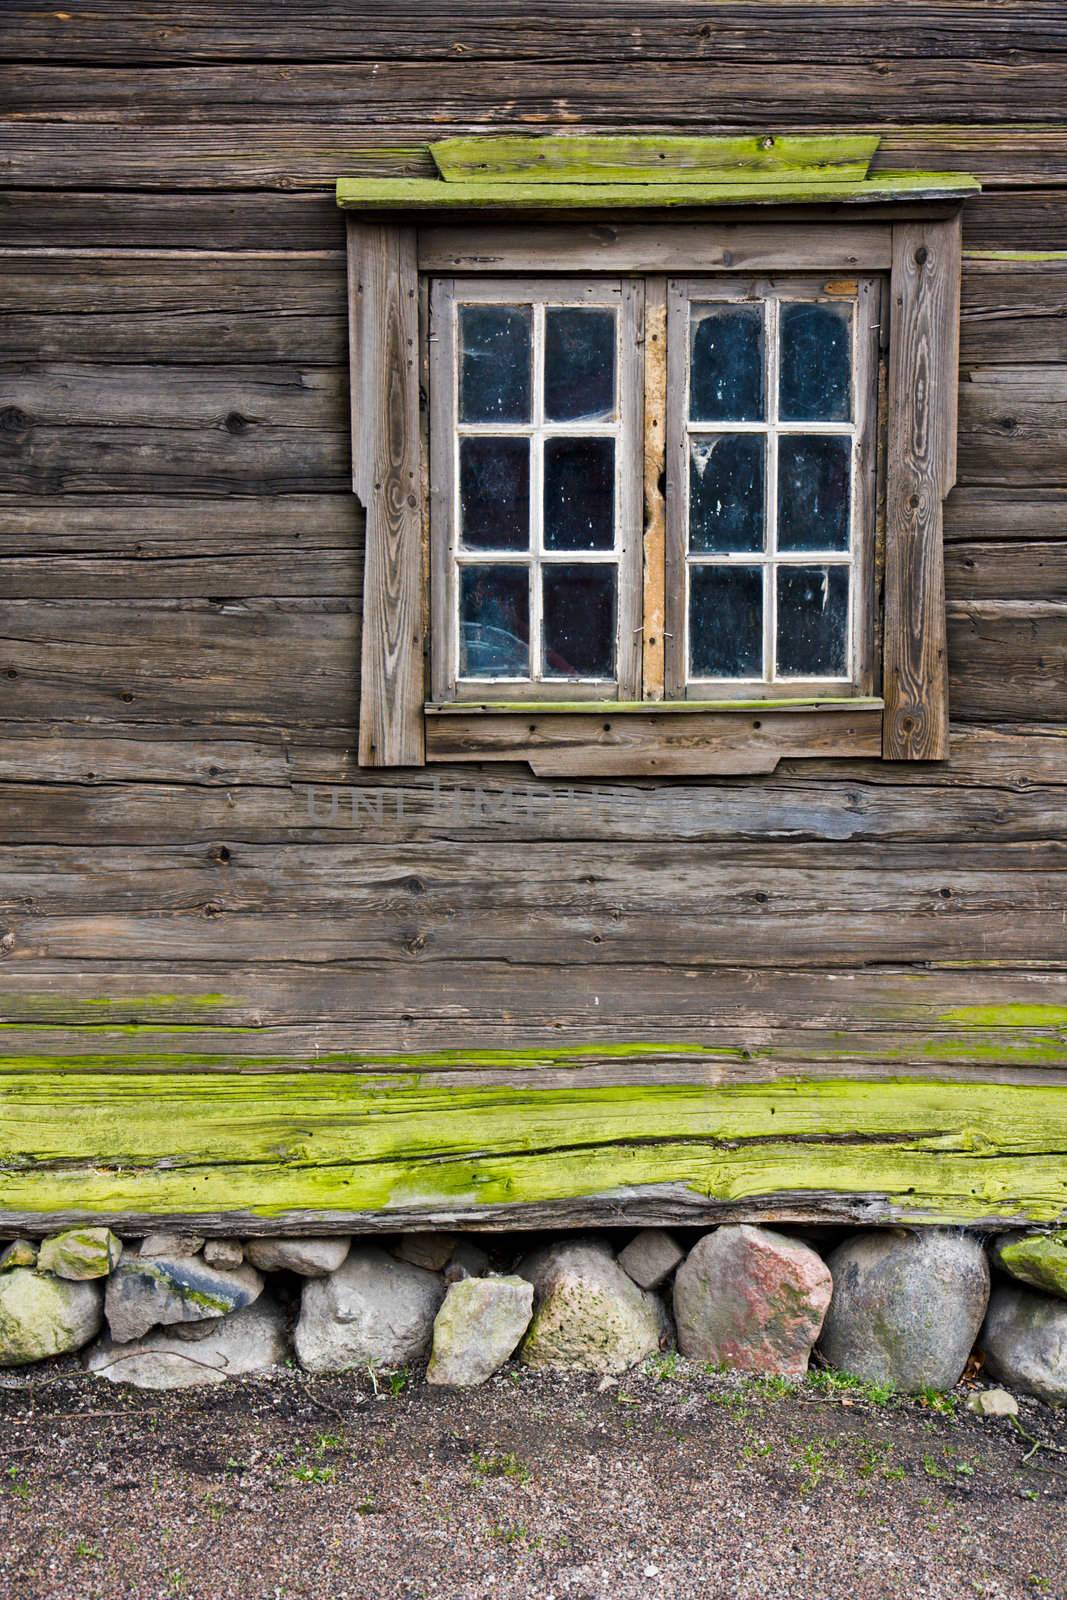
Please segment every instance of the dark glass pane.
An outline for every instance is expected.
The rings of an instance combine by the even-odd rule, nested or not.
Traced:
[[[460,677],[529,677],[529,569],[524,565],[487,565],[460,567]]]
[[[465,422],[528,422],[531,415],[531,307],[469,305],[460,309],[460,421]]]
[[[692,551],[721,553],[758,551],[764,548],[765,504],[765,439],[763,434],[722,434],[690,437],[689,522],[689,546]]]
[[[544,675],[548,677],[582,677],[613,678],[615,673],[616,602],[616,569],[613,564],[551,564],[543,566],[543,605]]]
[[[851,413],[851,307],[846,304],[803,303],[782,303],[780,316],[781,350],[779,414],[782,420],[849,420]]]
[[[689,642],[690,676],[694,678],[761,678],[763,674],[762,653],[763,623],[763,569],[755,566],[693,566],[690,571]]]
[[[778,568],[777,673],[778,677],[847,677],[847,643],[849,572],[846,565],[802,567],[783,566]]]
[[[549,437],[544,443],[544,544],[548,550],[582,550],[611,549],[614,541],[615,441],[609,437]]]
[[[849,546],[851,439],[840,435],[779,435],[778,477],[778,545],[781,550],[847,550]]]
[[[690,419],[696,421],[755,421],[764,419],[764,319],[761,305],[693,306],[691,324]]]
[[[530,473],[530,443],[526,437],[467,436],[460,439],[460,475],[461,541],[466,548],[521,550],[529,547]]]
[[[550,308],[545,313],[545,350],[544,409],[546,418],[555,421],[613,418],[615,408],[616,315],[610,309]]]

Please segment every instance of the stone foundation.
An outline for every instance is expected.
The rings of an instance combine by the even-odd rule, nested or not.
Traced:
[[[1003,1235],[990,1241],[959,1229],[836,1230],[725,1225],[715,1229],[543,1236],[416,1233],[370,1238],[209,1239],[166,1230],[123,1241],[104,1227],[74,1227],[37,1242],[15,1238],[0,1251],[0,1367],[21,1367],[78,1350],[88,1371],[116,1382],[157,1389],[217,1383],[296,1359],[307,1371],[392,1371],[427,1362],[426,1382],[460,1388],[484,1382],[510,1359],[534,1367],[618,1374],[671,1347],[710,1365],[800,1380],[813,1359],[902,1394],[952,1388],[974,1352],[988,1375],[1052,1403],[1067,1402],[1067,1231]]]

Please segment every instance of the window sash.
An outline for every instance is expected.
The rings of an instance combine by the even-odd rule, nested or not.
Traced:
[[[642,514],[641,509],[643,279],[515,278],[435,278],[430,285],[430,379],[431,688],[434,701],[640,699]],[[458,398],[460,355],[457,329],[460,306],[474,304],[533,305],[534,315],[531,421],[471,423],[460,420]],[[552,422],[543,416],[544,330],[546,307],[610,307],[617,315],[615,420]],[[555,565],[614,565],[616,574],[615,677],[546,676],[542,667],[542,570]],[[531,540],[527,550],[501,552],[460,549],[459,450],[463,437],[526,437],[532,441],[530,486]],[[543,533],[543,450],[546,437],[607,437],[615,439],[615,522],[613,546],[600,550],[546,550]],[[464,566],[519,566],[530,572],[529,677],[461,677],[458,577]]]
[[[869,695],[875,691],[878,610],[875,582],[877,415],[882,279],[870,277],[842,281],[807,275],[757,279],[720,275],[669,279],[667,290],[668,408],[667,412],[666,697],[675,700],[789,699],[819,695]],[[763,549],[750,552],[692,552],[689,547],[690,439],[718,434],[745,434],[765,437],[765,539]],[[851,361],[853,416],[849,422],[779,420],[779,308],[782,303],[796,300],[854,304]],[[763,421],[690,421],[690,319],[694,304],[759,304],[764,310],[766,390]],[[778,443],[781,438],[799,435],[852,437],[848,547],[844,550],[780,551],[777,544]],[[690,585],[694,568],[759,567],[762,587],[762,675],[713,678],[689,675]],[[844,676],[773,676],[777,651],[777,573],[781,567],[848,567],[848,673]]]

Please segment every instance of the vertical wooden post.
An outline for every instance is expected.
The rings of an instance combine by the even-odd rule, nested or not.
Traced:
[[[353,488],[365,507],[366,529],[359,748],[359,764],[372,767],[424,764],[424,686],[418,336],[418,284],[415,229],[392,221],[348,219],[349,320],[350,324]]]
[[[652,277],[645,284],[644,388],[644,467],[643,658],[642,664],[643,698],[649,701],[663,700],[665,684],[666,574],[666,503],[665,498],[667,378],[667,338],[666,285],[663,277]]]
[[[894,226],[889,369],[884,632],[884,680],[883,759],[944,760],[949,753],[948,681],[942,537],[942,501],[954,482],[958,375],[961,232],[959,217],[948,221],[911,222]]]

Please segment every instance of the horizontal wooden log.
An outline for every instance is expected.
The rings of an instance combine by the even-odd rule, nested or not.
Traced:
[[[675,1084],[668,1068],[656,1085],[573,1083],[561,1089],[438,1086],[416,1075],[304,1074],[144,1074],[18,1070],[0,1074],[0,1229],[46,1231],[73,1217],[105,1221],[131,1232],[159,1218],[206,1219],[207,1230],[267,1233],[309,1223],[322,1231],[457,1221],[464,1226],[537,1226],[547,1220],[685,1221],[769,1217],[995,1224],[1058,1221],[1067,1211],[1067,1177],[1061,1156],[1067,1134],[1067,1087],[910,1079],[874,1082],[811,1078],[732,1084]]]
[[[395,99],[353,116],[351,109],[371,79],[339,89],[343,107],[308,107],[302,121],[272,111],[262,71],[251,69],[246,109],[232,108],[233,119],[193,117],[181,72],[170,88],[170,120],[136,124],[124,110],[133,99],[146,106],[141,72],[108,75],[126,80],[112,109],[91,100],[91,115],[42,121],[51,87],[36,83],[38,116],[5,124],[0,184],[21,190],[66,188],[73,170],[84,189],[153,191],[241,189],[331,190],[337,176],[432,176],[426,141],[470,125],[526,126],[591,132],[649,128],[648,85],[644,71],[635,71],[630,121],[616,99],[599,114],[558,93],[541,70],[530,68],[536,83],[520,105],[505,97],[496,83],[455,113],[442,101],[439,126],[411,125],[428,103],[439,104],[437,80],[410,86],[410,106]],[[1011,112],[1011,130],[973,125],[900,126],[882,129],[868,121],[871,105],[881,105],[882,74],[869,68],[858,70],[854,101],[844,95],[838,127],[882,134],[873,172],[922,169],[970,172],[995,185],[1028,188],[1061,183],[1067,170],[1067,134],[1056,128],[1019,126],[1022,110]],[[746,101],[744,87],[721,101],[711,93],[703,66],[689,78],[688,93],[672,81],[658,85],[659,96],[672,98],[670,129],[692,127],[723,132],[770,125],[783,132],[826,130],[825,109],[844,86],[836,79],[815,91],[806,73],[792,77],[798,97],[815,96],[803,107],[780,103],[781,71],[768,70],[765,94]],[[1056,121],[1062,90],[1059,68],[1044,69],[1058,109],[1034,112],[1034,120]],[[974,84],[954,88],[941,103],[948,116],[957,114],[961,98],[971,108]],[[928,118],[937,106],[913,95],[908,108]],[[1019,69],[1019,97],[1025,99],[1031,80],[1026,68]],[[1031,108],[1041,103],[1041,84],[1035,83]],[[817,104],[820,115],[806,122],[806,112]],[[66,82],[78,74],[56,68]],[[314,98],[315,83],[304,90]]]
[[[436,846],[432,854],[401,856],[369,846],[312,851],[308,860],[292,847],[274,846],[258,876],[243,866],[253,847],[229,847],[229,861],[216,855],[211,872],[160,871],[130,885],[102,878],[99,900],[92,882],[70,912],[20,902],[5,912],[5,949],[10,961],[159,959],[322,962],[390,960],[406,963],[492,960],[504,949],[514,963],[552,966],[572,960],[632,964],[654,948],[658,962],[704,967],[748,961],[757,966],[851,966],[875,959],[957,961],[996,959],[1067,966],[1063,929],[1067,874],[1056,845],[982,848],[980,864],[958,848],[928,863],[918,845],[901,853],[908,870],[889,874],[887,846],[852,863],[845,847],[824,846],[825,856],[807,861],[795,851],[682,845],[589,847],[562,861],[557,845]]]
[[[961,485],[1012,484],[1027,489],[1038,485],[1061,486],[1067,483],[1067,368],[1052,366],[987,366],[962,370],[959,397],[958,481]]]
[[[8,360],[201,363],[278,361],[340,367],[347,359],[344,251],[242,253],[97,251],[84,254],[17,252],[0,255],[0,337]]]
[[[299,368],[285,364],[221,367],[111,365],[93,362],[12,366],[0,370],[0,453],[6,486],[37,494],[62,492],[171,492],[199,494],[341,492],[349,487],[349,456],[346,384],[343,368]]]
[[[945,503],[944,519],[946,544],[958,541],[990,540],[996,542],[1019,539],[1026,542],[1067,539],[1067,488],[991,485],[973,486],[956,485]]]
[[[8,598],[178,599],[183,598],[276,596],[282,587],[288,596],[348,597],[358,609],[362,580],[362,510],[350,494],[205,500],[127,495],[100,498],[0,496],[0,587]]]
[[[904,839],[973,840],[1055,838],[1062,836],[1063,788],[987,792],[948,787],[909,793],[905,806],[890,782],[868,783],[846,777],[779,780],[724,780],[696,789],[677,779],[659,793],[626,792],[624,779],[602,794],[607,780],[598,780],[595,794],[573,784],[550,787],[521,767],[471,777],[468,769],[443,769],[439,789],[412,783],[395,787],[366,782],[284,787],[224,784],[219,778],[242,769],[245,747],[228,748],[224,739],[218,754],[191,759],[183,780],[169,784],[153,780],[154,759],[145,760],[146,775],[131,783],[101,782],[92,763],[97,753],[118,760],[117,742],[107,742],[85,762],[84,773],[70,783],[19,781],[4,792],[5,837],[15,842],[58,841],[144,842],[161,837],[214,844],[238,837],[259,841],[359,837],[375,842],[428,843],[444,838],[559,840],[681,838],[784,839]],[[172,765],[183,757],[181,740],[175,742]]]
[[[277,250],[306,251],[343,249],[344,224],[325,179],[320,193],[259,193],[237,190],[200,193],[65,191],[60,206],[50,192],[0,188],[0,234],[9,248],[107,251],[148,250],[221,252]],[[1040,162],[1036,156],[1027,187],[1003,190],[987,189],[966,204],[963,221],[965,249],[1067,249],[1067,214],[1061,190],[1032,188]],[[957,155],[922,159],[917,151],[889,152],[889,165],[956,165],[969,171],[968,162]],[[417,142],[413,159],[393,164],[399,175],[429,175],[433,164]],[[1013,129],[1012,140],[1031,136]],[[342,170],[351,171],[351,159],[344,161]],[[882,142],[898,134],[882,132]]]
[[[119,715],[125,721],[181,720],[194,713],[220,722],[334,726],[355,720],[358,677],[358,619],[353,601],[346,598],[232,599],[11,601],[0,608],[2,670],[10,693],[5,710],[9,718],[32,722],[62,710],[64,717]]]
[[[1058,260],[981,260],[970,258],[965,262],[962,284],[960,361],[965,367],[970,363],[988,364],[1067,363],[1067,256]]]
[[[947,545],[945,552],[945,576],[946,596],[951,601],[1008,599],[1039,600],[1067,599],[1067,541],[1066,537],[1059,541],[1042,543],[1014,542],[961,542]]]
[[[64,1053],[173,1051],[210,1031],[226,1041],[222,1054],[246,1042],[252,1052],[267,1050],[276,1030],[293,1029],[313,1052],[321,1027],[344,1048],[376,1060],[380,1054],[526,1048],[556,1062],[569,1044],[615,1046],[657,1038],[661,1043],[713,1045],[732,1033],[746,1037],[754,1049],[783,1036],[804,1053],[806,1034],[833,1032],[851,1056],[851,1034],[880,1037],[874,1060],[935,1061],[922,1042],[952,1037],[987,1041],[987,1065],[1026,1064],[1029,1045],[1055,1045],[1067,1023],[1067,975],[1061,972],[998,967],[995,959],[970,965],[905,967],[874,963],[861,968],[801,969],[722,966],[699,971],[652,962],[605,967],[579,961],[558,966],[535,983],[536,974],[499,957],[488,962],[446,968],[388,962],[311,967],[288,963],[243,965],[230,961],[173,966],[165,961],[0,963],[0,1012],[14,1053],[45,1028],[64,1032]]]
[[[352,4],[347,0],[289,0],[284,16],[228,0],[196,4],[145,0],[128,16],[102,6],[84,14],[43,10],[32,0],[11,0],[3,18],[11,55],[24,60],[122,65],[138,59],[158,63],[385,60],[492,62],[585,60],[590,63],[749,60],[753,57],[787,64],[827,56],[853,61],[955,58],[975,61],[977,71],[989,70],[999,57],[1018,62],[1067,49],[1067,29],[1057,5],[1041,0],[1006,7],[981,4],[862,3],[848,6],[846,27],[840,8],[790,0],[718,5],[712,10],[679,2],[650,7],[641,0],[615,0],[610,9],[580,0],[535,13],[521,0],[500,0],[491,10],[469,3],[449,6],[446,13],[431,5]]]
[[[326,837],[357,824],[377,838],[414,838],[421,828],[430,837],[436,797],[439,824],[465,827],[472,837],[494,837],[507,821],[506,792],[515,791],[511,826],[535,829],[540,822],[556,838],[570,826],[576,837],[653,837],[667,825],[667,810],[656,811],[656,790],[645,781],[566,785],[529,775],[515,788],[515,770],[457,768],[443,773],[367,773],[358,769],[351,726],[306,730],[184,723],[125,723],[105,718],[96,722],[0,723],[0,779],[19,782],[62,782],[98,786],[127,781],[234,789],[259,785],[264,811],[243,810],[243,823],[259,832],[256,816],[266,816],[270,786],[292,788],[304,821],[321,818]],[[778,807],[789,794],[825,795],[817,810],[823,825],[832,815],[846,783],[854,810],[866,810],[869,786],[937,790],[989,790],[1030,797],[1025,809],[999,810],[983,795],[958,796],[960,838],[988,837],[990,829],[1040,829],[1054,795],[1033,795],[1031,790],[1067,784],[1067,729],[957,726],[950,740],[950,761],[920,775],[898,765],[860,760],[781,762],[773,781],[760,781],[758,792],[774,797],[759,817],[772,833]],[[698,826],[705,787],[673,784],[664,790],[663,806],[675,806],[687,838]],[[709,831],[729,826],[737,785],[708,800]],[[898,830],[885,818],[888,833],[910,838],[914,807],[929,800],[926,794],[903,801]],[[922,823],[944,839],[951,812],[935,800]],[[197,812],[198,797],[188,797],[197,826],[211,819]],[[170,790],[177,804],[181,788]]]
[[[1002,717],[1038,717],[1057,722],[1067,721],[1067,603],[1061,601],[995,601],[953,602],[948,607],[950,686],[954,716],[981,720],[991,697],[995,698]]]
[[[154,67],[151,95],[145,95],[143,73],[130,63],[105,68],[34,65],[0,68],[0,102],[14,121],[120,123],[131,129],[175,123],[206,125],[324,123],[336,131],[338,115],[357,123],[402,128],[423,123],[432,105],[437,138],[471,124],[504,127],[533,123],[540,132],[610,123],[650,133],[650,83],[645,64],[621,62],[608,74],[595,72],[586,62],[503,61],[490,73],[478,73],[465,61],[410,62],[378,57],[372,60],[271,66],[203,63],[193,75],[181,68]],[[998,62],[987,74],[967,60],[907,58],[894,63],[843,59],[832,48],[808,61],[794,60],[786,73],[777,63],[749,56],[739,60],[678,60],[657,72],[655,96],[679,131],[694,123],[706,134],[710,123],[788,132],[783,123],[814,131],[826,123],[828,106],[838,127],[856,122],[855,134],[866,132],[873,105],[884,121],[913,126],[958,118],[964,105],[971,125],[1057,123],[1067,82],[1063,63],[1055,57]]]

